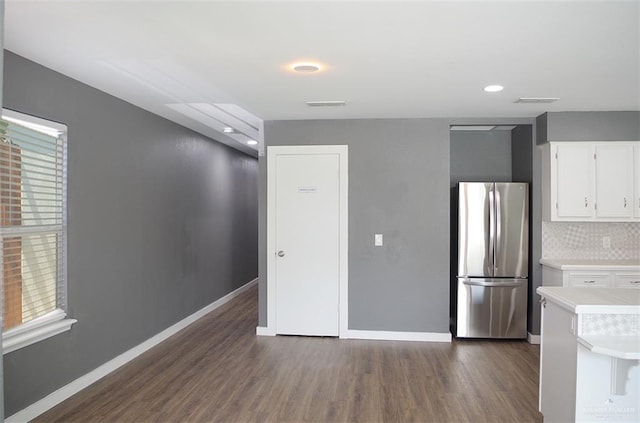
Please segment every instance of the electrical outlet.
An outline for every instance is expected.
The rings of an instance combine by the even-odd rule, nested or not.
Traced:
[[[606,236],[602,237],[602,247],[605,249],[610,249],[611,247],[611,240],[609,236]]]
[[[574,335],[576,335],[576,322],[575,315],[571,317],[570,329],[570,333]]]
[[[383,246],[383,234],[375,234],[374,237],[374,245],[377,246]]]

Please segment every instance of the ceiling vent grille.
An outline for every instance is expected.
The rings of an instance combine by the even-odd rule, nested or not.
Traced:
[[[490,131],[496,128],[496,126],[494,125],[454,125],[450,127],[451,132],[452,131]]]
[[[307,106],[312,107],[328,107],[345,106],[347,102],[343,101],[310,101],[306,102]]]
[[[559,100],[560,100],[560,98],[548,97],[522,97],[515,101],[515,103],[526,103],[530,104],[551,103],[555,102]]]

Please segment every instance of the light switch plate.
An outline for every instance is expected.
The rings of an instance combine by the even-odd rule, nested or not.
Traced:
[[[383,246],[383,234],[375,234],[374,237],[374,245],[377,246]]]
[[[602,247],[605,249],[610,249],[611,247],[611,240],[609,236],[603,236],[602,239]]]

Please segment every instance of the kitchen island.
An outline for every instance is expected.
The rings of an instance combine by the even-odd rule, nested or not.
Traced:
[[[640,421],[640,291],[615,288],[593,288],[539,287],[536,292],[542,297],[542,332],[541,343],[539,409],[547,422],[564,421]]]

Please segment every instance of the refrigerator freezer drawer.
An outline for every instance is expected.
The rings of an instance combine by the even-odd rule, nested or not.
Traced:
[[[458,278],[456,336],[464,338],[498,338],[521,339],[526,338],[528,279],[522,279],[469,278]]]

